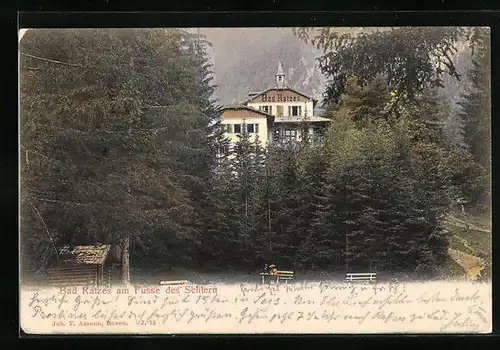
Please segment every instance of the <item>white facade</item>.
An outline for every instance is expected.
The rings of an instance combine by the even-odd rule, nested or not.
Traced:
[[[255,142],[257,136],[263,147],[265,147],[268,139],[268,132],[267,121],[266,117],[262,117],[258,118],[254,117],[247,117],[243,118],[236,116],[228,116],[230,117],[225,117],[222,123],[224,126],[226,134],[232,143],[236,143],[238,140],[238,134],[242,134],[244,128],[248,128],[246,130],[249,135],[250,141]],[[249,129],[249,125],[253,126]]]
[[[222,117],[222,124],[226,124],[226,133],[233,144],[238,141],[238,133],[247,132],[253,140],[257,134],[264,147],[268,144],[285,141],[301,141],[302,122],[306,120],[309,124],[308,134],[312,137],[317,133],[321,133],[329,119],[314,116],[313,113],[316,101],[306,95],[287,87],[285,77],[281,63],[279,61],[277,73],[275,74],[276,80],[275,86],[262,92],[258,93],[250,94],[250,99],[244,103],[243,109],[240,106],[238,114],[227,110]],[[232,125],[245,124],[243,123],[256,125],[245,131],[239,125],[237,131]],[[258,118],[250,117],[249,110],[264,112],[265,114]]]
[[[310,117],[313,116],[313,101],[300,101],[296,102],[248,102],[247,106],[260,110],[261,110],[261,107],[267,107],[267,113],[274,115],[276,118],[276,122],[279,122],[281,118],[290,120],[294,119],[301,120],[306,116]],[[278,111],[282,111],[282,115],[278,115]]]

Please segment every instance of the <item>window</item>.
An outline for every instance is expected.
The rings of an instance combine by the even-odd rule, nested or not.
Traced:
[[[260,105],[259,110],[267,113],[272,114],[272,106],[261,106]]]
[[[288,109],[289,115],[290,116],[301,116],[302,114],[301,106],[289,106],[289,111]]]
[[[297,138],[297,134],[298,136],[297,130],[293,130],[290,129],[286,130],[275,130],[273,133],[272,138],[274,143],[280,142],[295,141]]]
[[[227,133],[241,134],[242,133],[259,133],[259,124],[225,124],[226,128],[225,129]]]
[[[297,136],[297,131],[295,130],[285,130],[285,139],[290,140],[295,140]]]
[[[277,115],[278,117],[282,117],[283,115],[283,105],[278,105],[277,108]]]

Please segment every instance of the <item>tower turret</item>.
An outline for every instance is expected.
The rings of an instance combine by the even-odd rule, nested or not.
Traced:
[[[284,74],[282,66],[281,61],[279,61],[278,66],[277,72],[275,75],[276,79],[277,87],[281,89],[285,87],[285,74]]]

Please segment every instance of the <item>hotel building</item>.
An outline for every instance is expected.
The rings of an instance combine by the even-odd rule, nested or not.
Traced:
[[[302,137],[301,133],[303,129],[302,123],[307,122],[309,136],[313,139],[322,134],[330,119],[312,115],[317,101],[309,96],[293,89],[286,85],[285,75],[280,61],[275,75],[276,85],[259,93],[249,93],[249,99],[244,104],[223,107],[221,120],[225,127],[226,133],[231,142],[236,143],[238,139],[238,135],[245,132],[249,134],[251,140],[259,139],[264,147],[270,144],[280,143],[286,141],[300,141]]]

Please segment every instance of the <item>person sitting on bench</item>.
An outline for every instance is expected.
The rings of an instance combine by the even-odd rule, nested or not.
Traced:
[[[264,270],[263,272],[267,274],[276,274],[277,272],[276,265],[272,264],[271,265],[265,264]]]

